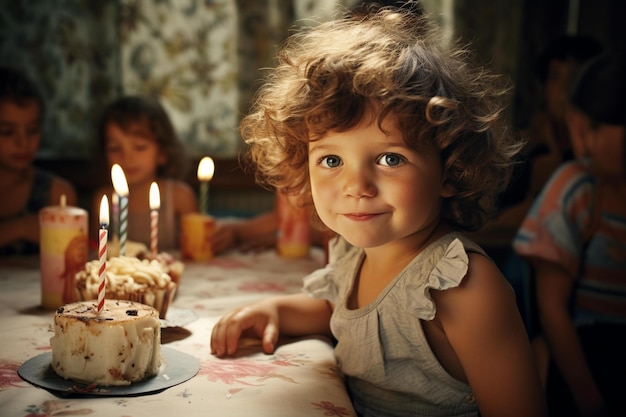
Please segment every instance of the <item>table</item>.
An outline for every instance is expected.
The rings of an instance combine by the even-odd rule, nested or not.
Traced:
[[[260,346],[245,347],[236,357],[221,359],[210,355],[209,343],[211,328],[220,316],[233,308],[269,295],[299,292],[301,285],[301,277],[322,265],[323,253],[314,248],[309,259],[288,260],[278,257],[274,251],[247,254],[236,252],[227,253],[207,263],[187,263],[178,293],[165,319],[183,320],[184,325],[163,329],[163,346],[194,356],[201,362],[199,372],[189,380],[158,393],[131,397],[70,397],[56,396],[21,379],[17,371],[25,361],[50,350],[49,340],[52,335],[53,312],[40,309],[40,278],[38,260],[33,258],[0,260],[0,413],[1,417],[68,416],[123,416],[127,417],[154,416],[289,416],[356,416],[334,359],[331,342],[322,336],[282,341],[273,355],[262,354]]]

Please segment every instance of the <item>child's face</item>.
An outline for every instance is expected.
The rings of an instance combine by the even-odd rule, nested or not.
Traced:
[[[3,99],[0,103],[0,166],[6,169],[15,170],[22,170],[28,168],[32,163],[39,148],[41,136],[41,117],[39,105],[36,101],[32,100],[27,102],[23,105],[19,106],[14,102]]]
[[[376,123],[362,123],[353,129],[345,132],[330,132],[323,139],[309,144],[309,169],[313,200],[319,217],[329,228],[341,235],[353,245],[364,248],[377,247],[400,239],[423,238],[419,234],[440,220],[441,197],[453,195],[451,189],[443,184],[442,166],[437,151],[433,149],[418,151],[406,147],[401,134],[393,124],[387,122],[383,127],[390,134],[385,134]]]
[[[122,167],[129,186],[154,181],[156,178],[158,166],[164,162],[158,144],[149,129],[142,123],[137,123],[130,126],[127,130],[122,130],[120,126],[114,123],[109,123],[106,127],[106,152],[107,160],[110,166],[117,163]]]
[[[569,90],[580,64],[575,60],[571,58],[563,61],[554,59],[550,62],[545,87],[545,91],[546,103],[548,111],[551,115],[559,120],[564,120],[568,102],[568,94]]]

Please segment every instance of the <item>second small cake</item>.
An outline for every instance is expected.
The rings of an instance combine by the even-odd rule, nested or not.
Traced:
[[[158,260],[143,260],[133,257],[124,256],[111,258],[107,262],[105,295],[106,299],[136,301],[156,308],[159,312],[161,318],[165,318],[169,306],[175,295],[177,285],[166,271],[163,265]],[[99,264],[98,259],[87,263],[84,269],[76,274],[76,287],[80,300],[85,301],[94,300],[98,297],[99,277]]]

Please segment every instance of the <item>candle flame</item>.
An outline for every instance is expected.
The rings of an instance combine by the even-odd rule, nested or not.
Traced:
[[[150,188],[149,195],[149,199],[150,209],[152,210],[156,210],[160,209],[160,194],[158,185],[156,182],[152,182]]]
[[[111,176],[114,188],[117,194],[118,194],[122,197],[127,197],[129,193],[128,185],[124,174],[123,170],[120,165],[114,164],[111,169]]]
[[[99,216],[100,224],[104,227],[108,226],[109,222],[109,207],[107,195],[105,194],[102,198],[100,206],[100,211]]]
[[[214,162],[211,157],[205,156],[201,160],[198,166],[197,176],[199,181],[209,181],[213,178],[215,167]]]

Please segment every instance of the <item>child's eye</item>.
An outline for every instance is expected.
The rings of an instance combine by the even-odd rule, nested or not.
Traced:
[[[384,154],[380,156],[377,162],[382,165],[385,166],[397,166],[402,164],[405,162],[405,158],[397,154],[390,153],[388,154]]]
[[[342,163],[341,159],[338,156],[332,155],[324,157],[320,161],[320,165],[327,168],[334,168],[340,166]]]

